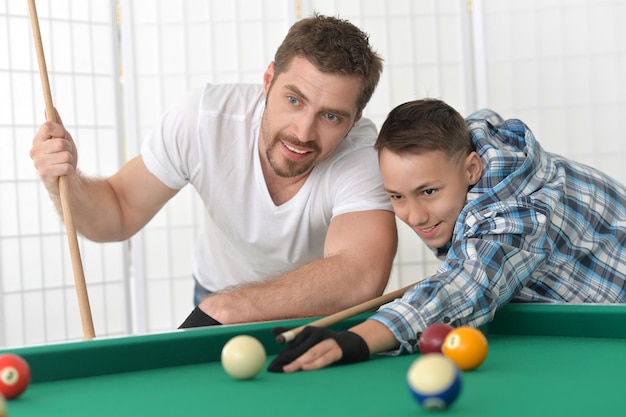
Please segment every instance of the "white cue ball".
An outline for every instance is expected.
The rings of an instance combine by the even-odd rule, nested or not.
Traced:
[[[266,360],[266,353],[262,344],[254,337],[247,335],[241,335],[233,337],[224,346],[221,353],[221,360],[223,368],[228,374],[234,378],[243,380],[254,378],[264,367]]]

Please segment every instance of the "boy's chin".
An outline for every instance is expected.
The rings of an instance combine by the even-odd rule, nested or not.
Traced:
[[[420,236],[420,238],[429,249],[434,250],[446,250],[450,249],[450,244],[452,241],[452,236],[451,236],[447,239],[424,239],[424,238]]]
[[[442,249],[448,249],[450,245],[452,236],[450,236],[446,239],[447,238],[442,238],[440,237],[431,239],[427,239],[420,236],[420,238],[429,248],[433,250]]]

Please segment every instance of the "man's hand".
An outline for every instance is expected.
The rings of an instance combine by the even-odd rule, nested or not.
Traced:
[[[51,122],[46,122],[42,124],[32,141],[32,146],[30,152],[30,156],[51,197],[55,203],[60,199],[59,194],[58,178],[61,176],[67,176],[71,179],[76,172],[77,161],[78,157],[75,144],[70,134],[65,129],[57,112],[56,117],[59,123]]]
[[[355,333],[348,331],[335,331],[324,328],[306,326],[290,345],[281,352],[268,367],[269,372],[294,372],[298,370],[312,370],[322,368],[333,363],[344,364],[359,362],[369,360],[370,352],[365,340]],[[276,336],[288,329],[282,328],[277,328],[272,331]]]

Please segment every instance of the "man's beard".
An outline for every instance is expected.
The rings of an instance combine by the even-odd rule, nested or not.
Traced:
[[[272,151],[281,146],[283,142],[296,145],[300,147],[305,147],[314,154],[319,152],[317,144],[313,143],[309,144],[305,144],[292,137],[288,137],[280,134],[278,134],[275,139],[266,150],[266,157],[274,173],[279,176],[285,178],[291,178],[299,176],[306,173],[311,170],[315,161],[316,160],[309,156],[305,161],[296,161],[286,158],[284,158],[285,163],[281,165],[273,158]]]

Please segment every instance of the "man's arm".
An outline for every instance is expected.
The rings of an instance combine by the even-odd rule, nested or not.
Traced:
[[[205,299],[199,306],[201,310],[223,324],[273,320],[289,318],[328,315],[381,295],[386,287],[397,246],[397,231],[393,212],[383,210],[343,213],[332,220],[326,237],[324,258],[306,264],[273,280],[238,287],[215,293]]]
[[[67,176],[74,223],[78,233],[94,241],[118,241],[127,239],[143,227],[176,192],[163,184],[147,170],[140,156],[126,163],[113,177],[105,179],[87,178],[76,169],[78,155],[72,138],[61,123],[47,122],[42,125],[34,138],[30,155],[47,190],[58,211],[62,213],[58,180],[59,176]]]
[[[109,236],[104,240],[123,240],[128,239],[144,227],[165,204],[169,200],[177,194],[178,190],[169,188],[154,176],[146,167],[141,156],[137,156],[129,161],[116,173],[106,180],[111,197],[109,200],[113,205],[112,209],[117,209],[117,213],[110,217],[108,222],[103,222],[97,231],[99,236]],[[107,232],[112,222],[117,224],[117,228],[113,228],[112,232]]]

